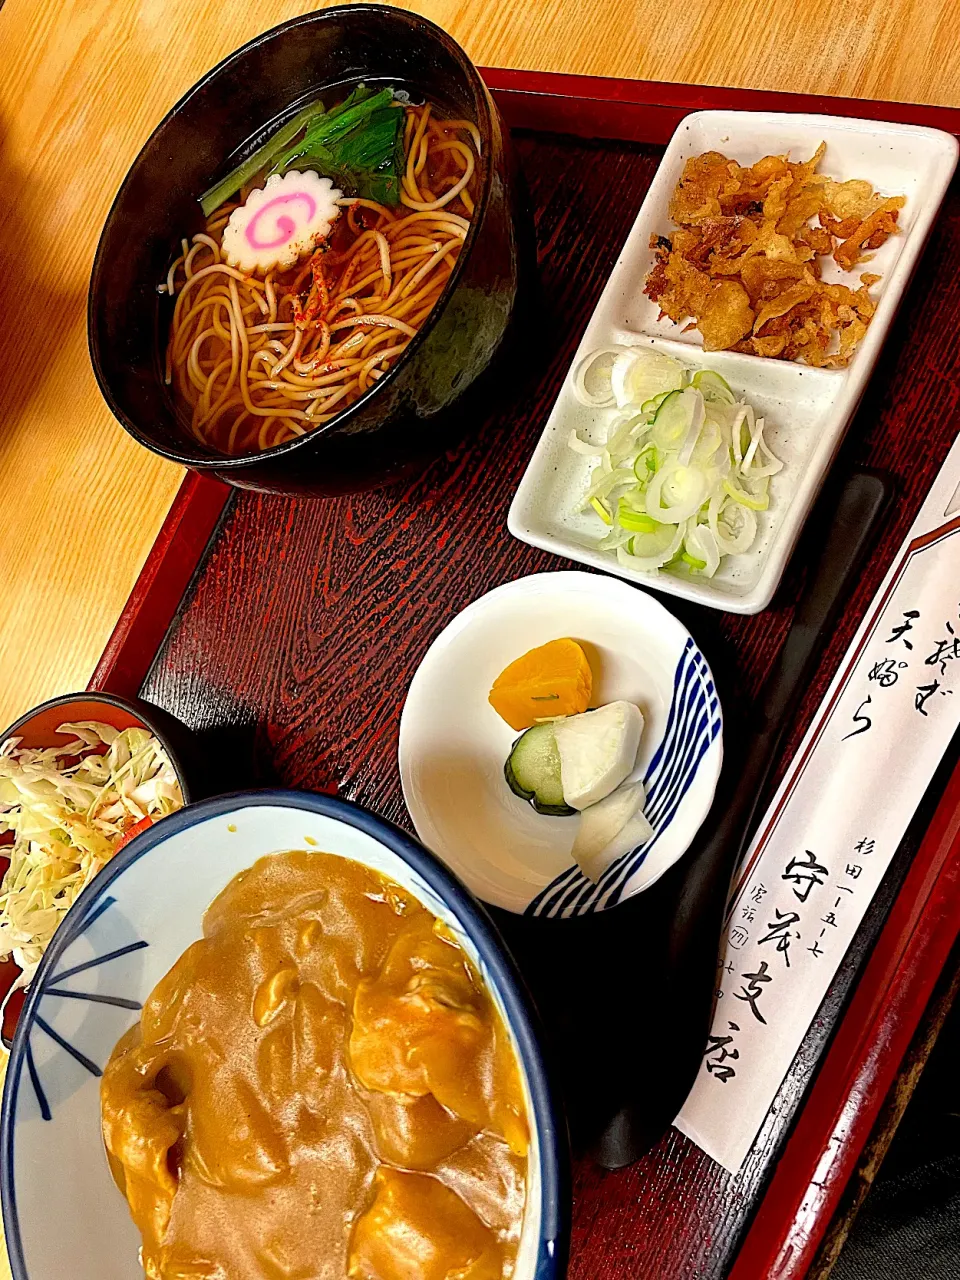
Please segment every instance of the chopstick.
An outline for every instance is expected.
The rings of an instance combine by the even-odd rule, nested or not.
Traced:
[[[605,1127],[593,1151],[600,1165],[613,1169],[633,1162],[658,1141],[678,1112],[696,1076],[709,1027],[718,954],[730,881],[750,838],[784,737],[808,684],[840,608],[849,593],[875,529],[893,494],[890,480],[878,473],[864,469],[855,471],[842,486],[786,638],[745,727],[750,736],[744,754],[728,750],[713,807],[691,849],[669,876],[676,887],[675,909],[667,934],[667,985],[661,1008],[677,1010],[677,1018],[658,1042],[663,1059],[656,1074],[663,1084],[654,1097],[648,1088],[641,1097],[628,1098]]]

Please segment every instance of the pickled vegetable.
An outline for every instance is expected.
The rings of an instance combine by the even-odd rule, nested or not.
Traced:
[[[558,639],[531,650],[510,664],[497,678],[489,694],[489,702],[501,717],[515,730],[528,729],[541,720],[584,712],[588,708],[592,689],[592,672],[585,653],[579,644],[571,639]]]

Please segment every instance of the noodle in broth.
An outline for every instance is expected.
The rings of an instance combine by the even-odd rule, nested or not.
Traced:
[[[170,268],[164,290],[176,298],[166,357],[166,380],[190,415],[190,429],[199,442],[226,455],[242,455],[278,446],[334,418],[377,382],[399,358],[440,297],[455,266],[475,208],[471,192],[480,142],[479,131],[471,121],[437,119],[428,105],[405,107],[400,203],[395,209],[368,199],[343,197],[343,209],[329,236],[308,259],[288,269],[247,274],[225,262],[221,242],[231,214],[261,182],[257,181],[212,212],[204,231],[182,242],[182,252]]]

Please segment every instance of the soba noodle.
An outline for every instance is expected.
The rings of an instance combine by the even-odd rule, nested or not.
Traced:
[[[279,445],[331,420],[371,387],[400,356],[438,300],[454,268],[474,210],[471,188],[480,141],[477,127],[469,121],[436,119],[429,105],[405,108],[404,137],[405,169],[401,179],[400,205],[393,208],[365,199],[346,197],[330,238],[306,260],[287,270],[247,275],[224,262],[220,243],[230,215],[259,181],[240,193],[241,199],[220,205],[171,266],[164,289],[176,298],[166,357],[166,376],[178,400],[189,410],[191,430],[200,442],[228,455],[246,454]]]

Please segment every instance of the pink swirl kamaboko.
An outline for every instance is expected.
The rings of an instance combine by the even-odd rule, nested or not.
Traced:
[[[343,193],[328,179],[309,170],[302,172],[293,171],[283,175],[276,174],[268,178],[263,188],[252,191],[243,205],[233,211],[223,234],[222,248],[225,261],[240,270],[248,272],[290,267],[328,235],[340,212],[338,203]]]

